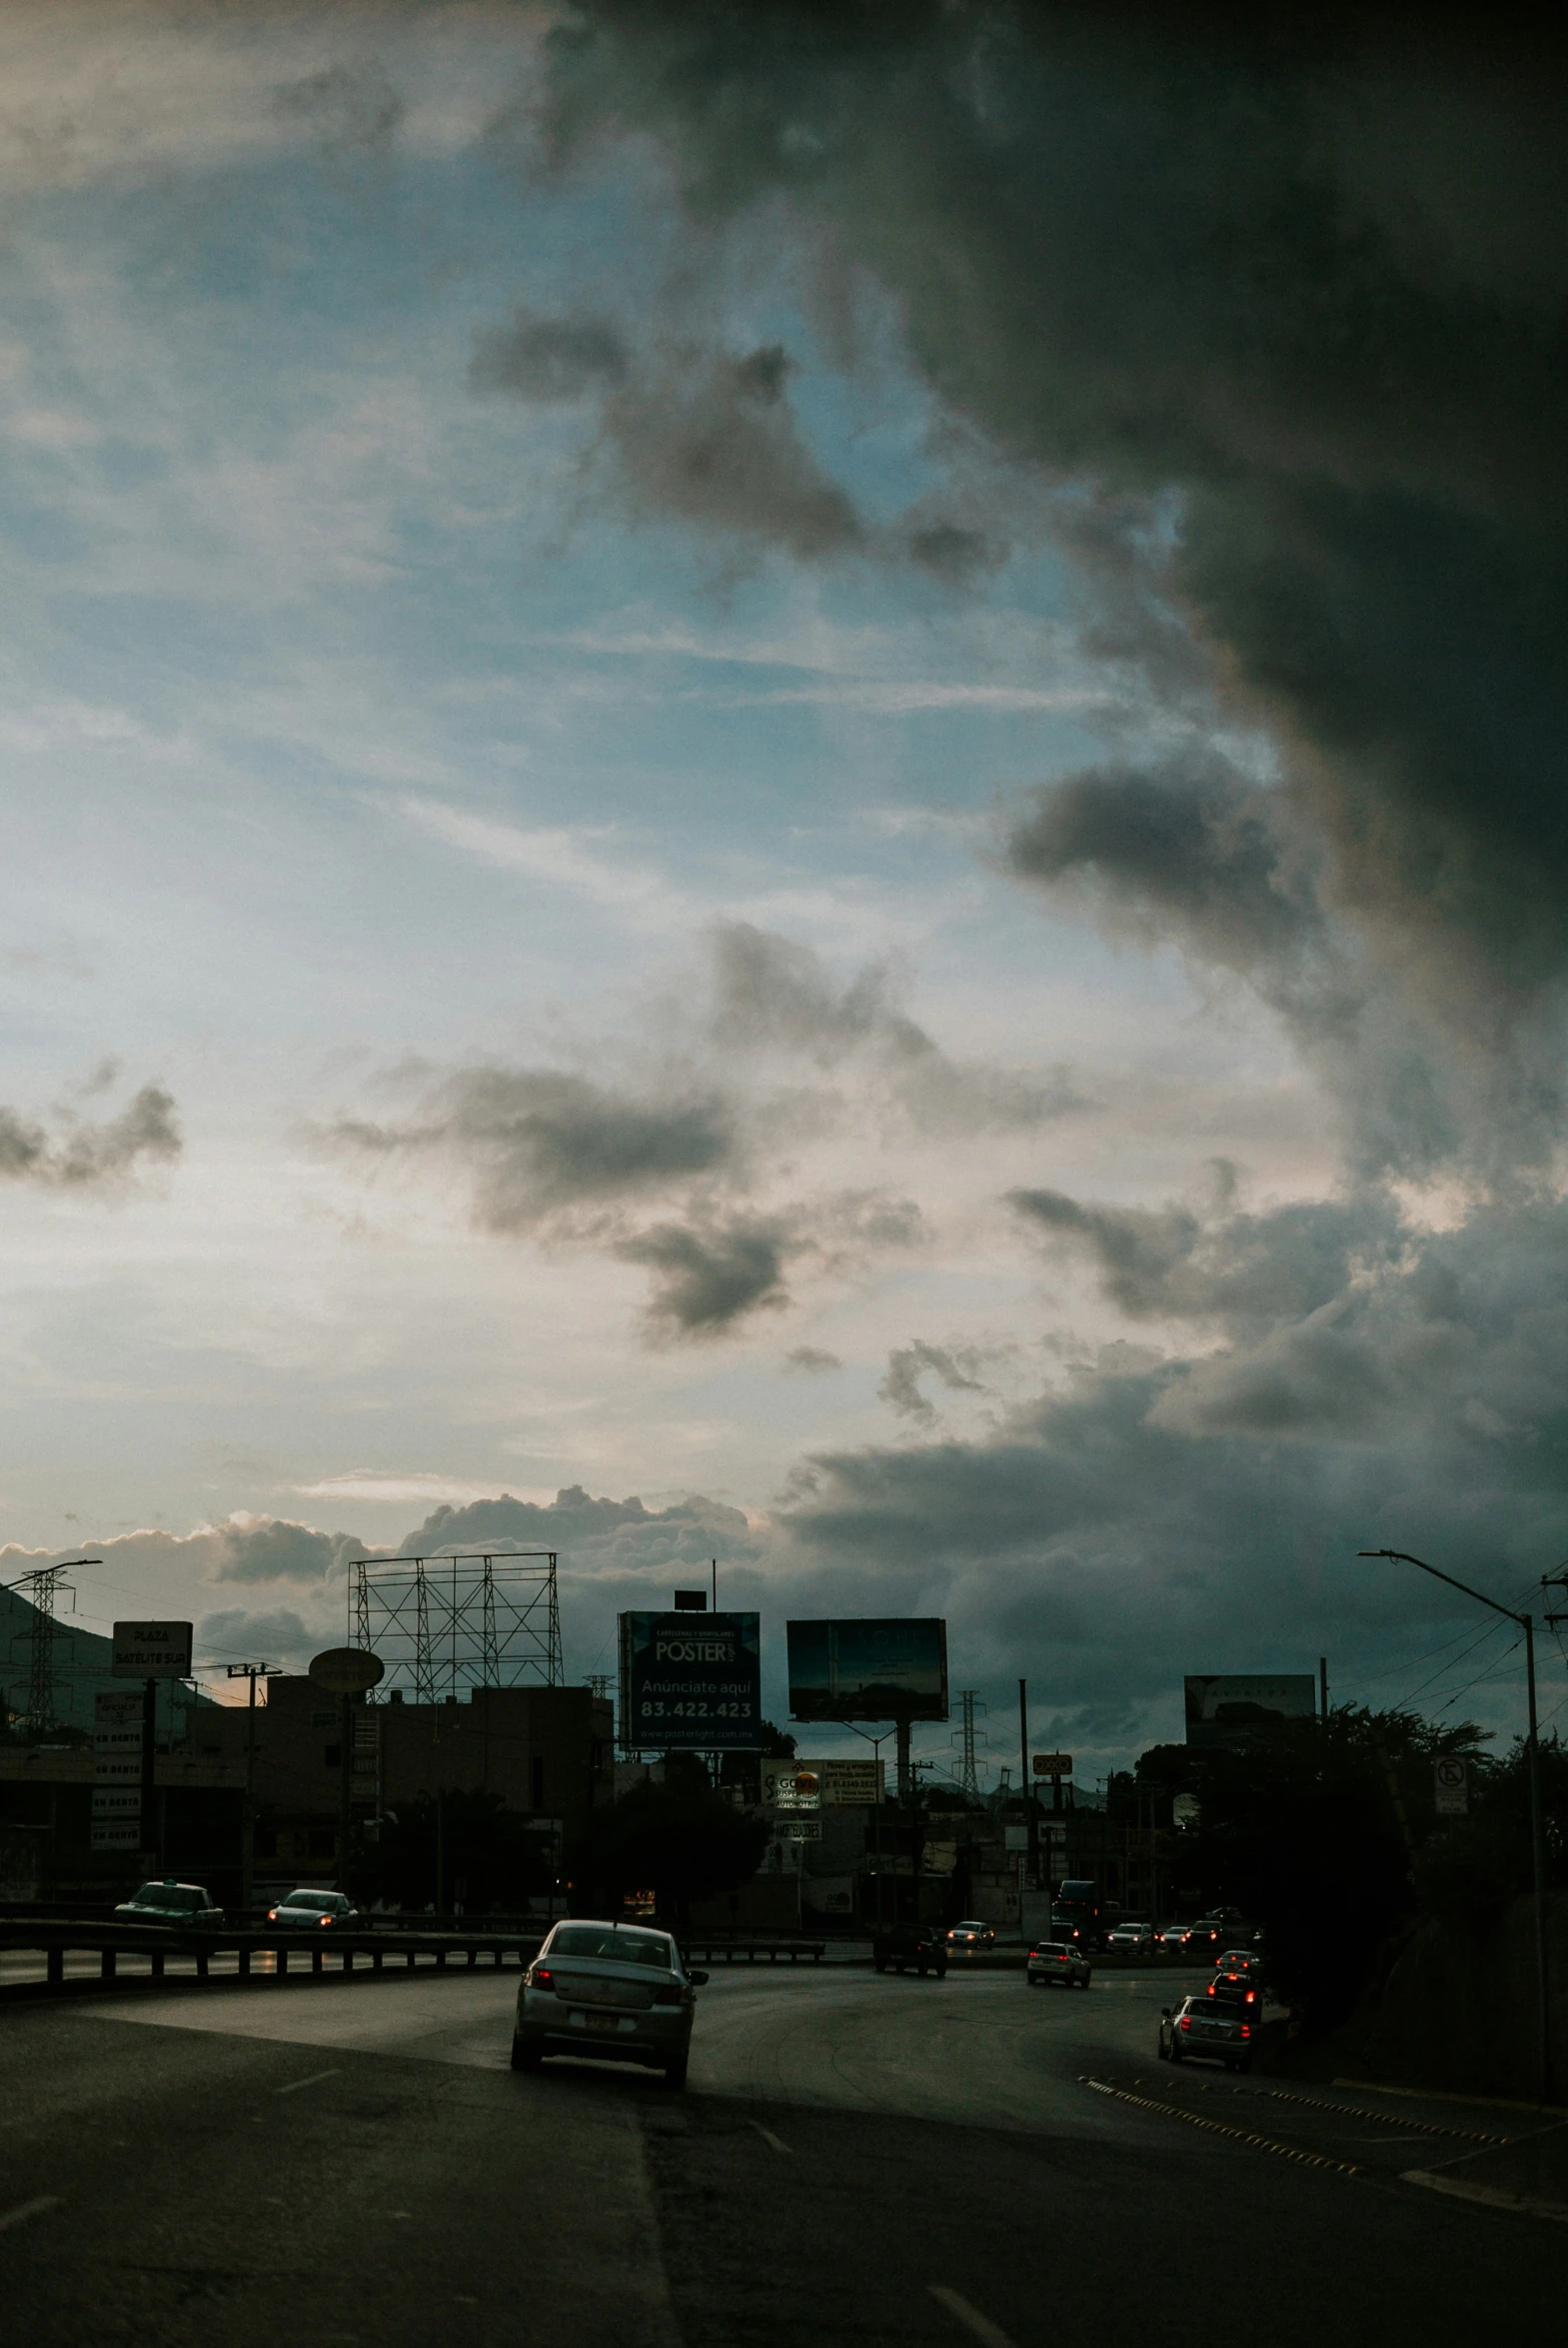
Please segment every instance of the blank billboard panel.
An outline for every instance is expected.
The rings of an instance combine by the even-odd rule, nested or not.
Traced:
[[[1202,1749],[1240,1749],[1278,1730],[1285,1722],[1316,1718],[1318,1685],[1312,1674],[1256,1675],[1188,1675],[1184,1680],[1187,1745]]]
[[[790,1621],[786,1624],[790,1716],[799,1720],[940,1720],[949,1716],[944,1622],[939,1618],[876,1618]]]

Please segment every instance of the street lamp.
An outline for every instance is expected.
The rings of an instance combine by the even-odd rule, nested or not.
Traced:
[[[1357,1552],[1360,1557],[1409,1562],[1523,1627],[1526,1655],[1528,1718],[1527,1753],[1531,1816],[1538,2016],[1539,2099],[1543,2104],[1550,2100],[1551,2074],[1544,1836],[1540,1790],[1536,1689],[1532,1614],[1511,1609],[1407,1552],[1385,1550]]]

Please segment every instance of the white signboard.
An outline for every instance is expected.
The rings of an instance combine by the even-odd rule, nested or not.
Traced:
[[[139,1812],[135,1819],[126,1820],[94,1819],[90,1831],[90,1847],[93,1852],[138,1852],[142,1846]]]
[[[1434,1805],[1438,1816],[1466,1815],[1468,1811],[1468,1771],[1466,1759],[1455,1756],[1441,1756],[1434,1761]]]
[[[191,1672],[193,1633],[191,1622],[163,1621],[116,1621],[113,1627],[112,1675],[144,1680],[152,1678],[188,1678]]]
[[[139,1821],[141,1813],[141,1791],[139,1784],[133,1787],[94,1786],[92,1794],[92,1814],[95,1820],[102,1818],[130,1818]]]

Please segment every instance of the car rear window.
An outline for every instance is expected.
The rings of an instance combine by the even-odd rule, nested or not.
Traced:
[[[558,1928],[550,1943],[550,1954],[557,1957],[568,1956],[644,1964],[673,1970],[671,1943],[665,1936],[600,1927],[567,1926]]]

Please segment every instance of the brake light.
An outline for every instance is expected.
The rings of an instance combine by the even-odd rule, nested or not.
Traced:
[[[1179,2027],[1183,2030],[1189,2030],[1191,2026],[1190,2017],[1182,2016],[1179,2022]]]
[[[683,1991],[678,1985],[672,1984],[659,1988],[655,1993],[653,2001],[655,2005],[666,2006],[680,2006],[683,2001]]]
[[[539,1988],[552,1988],[554,1984],[553,1975],[549,1968],[537,1966],[529,1974],[529,1986]]]

